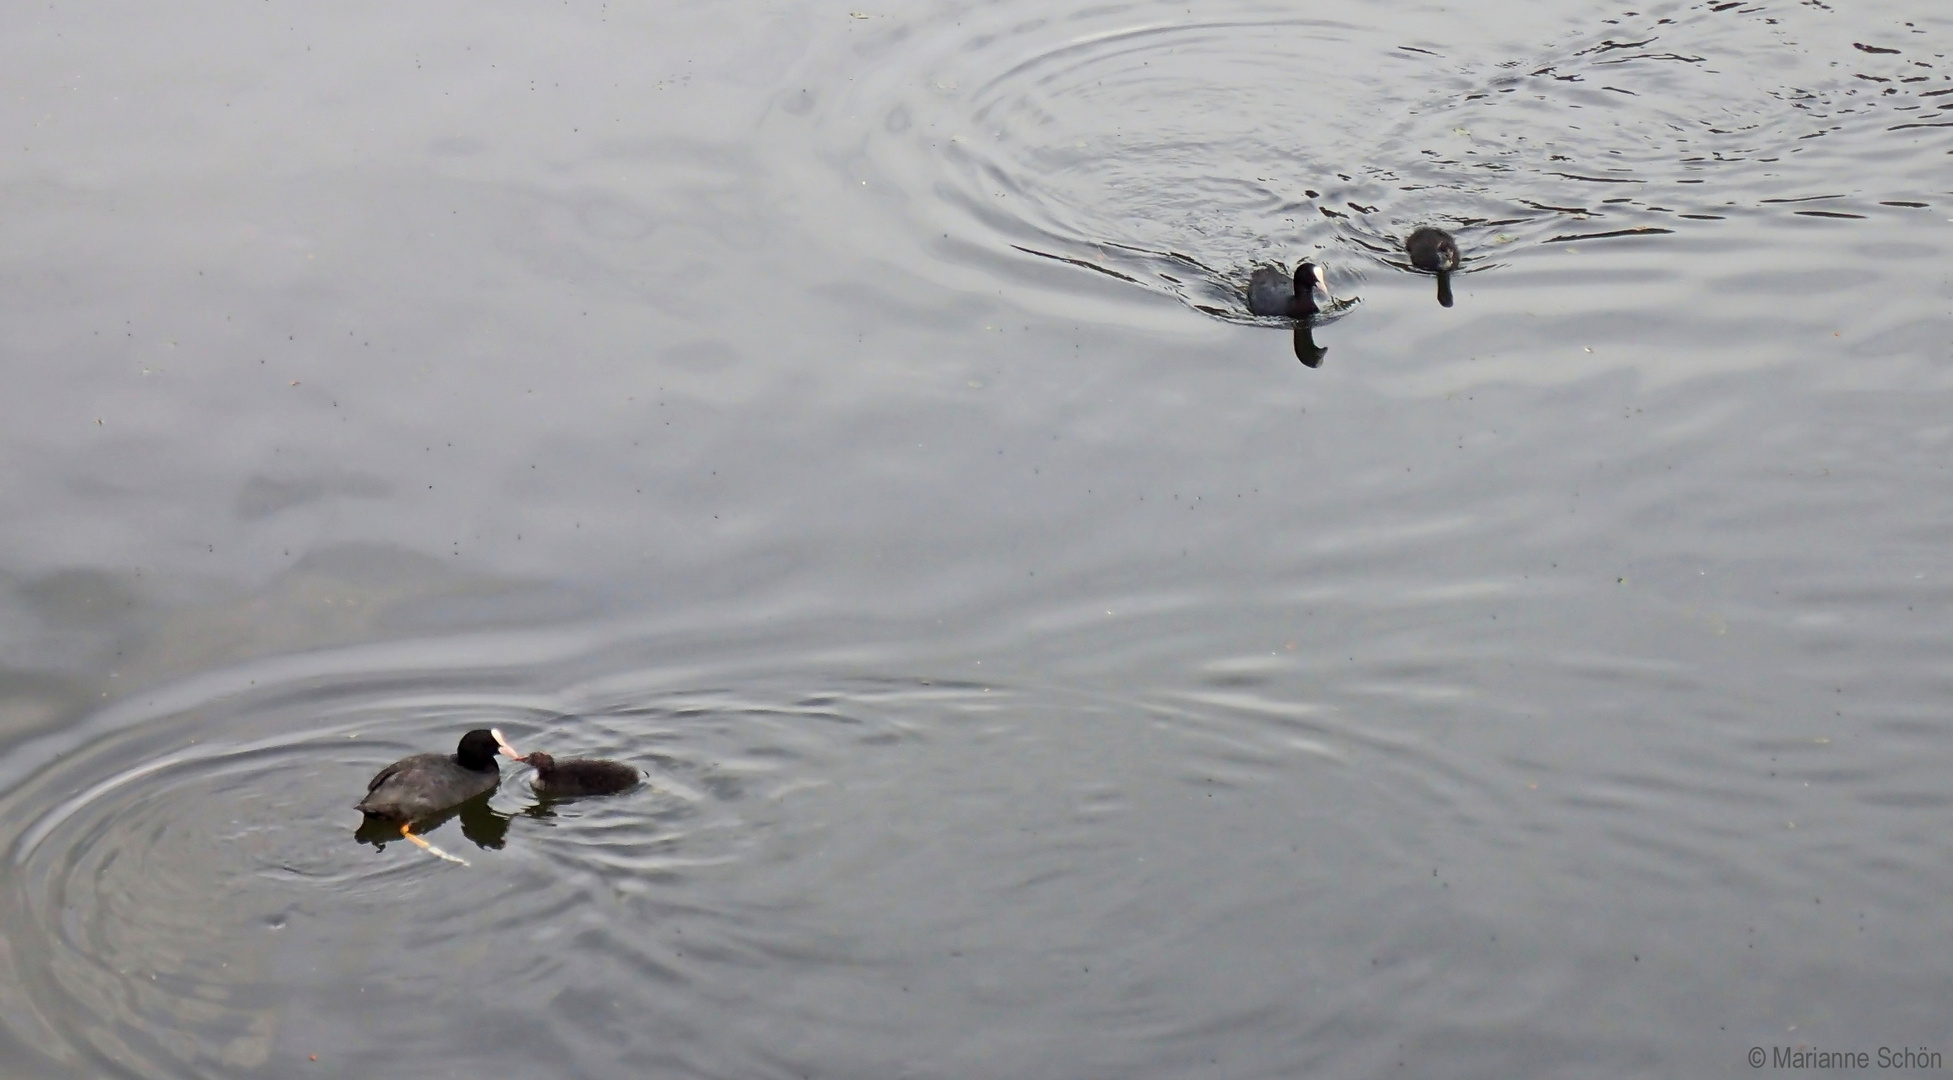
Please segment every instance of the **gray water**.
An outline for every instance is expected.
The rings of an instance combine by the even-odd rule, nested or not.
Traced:
[[[1753,1047],[1950,1052],[1953,530],[1953,17],[1927,4],[1661,4],[987,4],[307,5],[267,4],[15,8],[0,39],[0,311],[8,384],[0,414],[0,1069],[9,1077],[998,1077],[1741,1076]],[[616,798],[545,803],[512,766],[497,794],[425,829],[466,867],[354,835],[365,781],[386,762],[493,724],[521,747],[629,760],[650,782]],[[1347,309],[1311,332],[1323,366],[1302,367],[1286,322],[1248,317],[1238,290],[1256,263],[1321,262]],[[1447,310],[1398,247],[1417,224],[1452,228],[1467,258]]]

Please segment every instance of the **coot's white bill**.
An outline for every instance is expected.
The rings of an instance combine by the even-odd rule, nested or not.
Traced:
[[[498,728],[491,728],[490,731],[502,754],[516,761],[523,761],[523,756],[505,738]]]

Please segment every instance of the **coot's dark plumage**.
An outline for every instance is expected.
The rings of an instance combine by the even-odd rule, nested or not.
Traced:
[[[501,780],[496,760],[500,745],[490,729],[475,729],[464,734],[454,755],[427,753],[400,759],[380,771],[369,784],[367,796],[355,807],[369,817],[407,823],[436,814],[477,795],[494,789]]]
[[[599,759],[572,759],[559,762],[545,752],[537,751],[518,759],[533,766],[537,774],[532,786],[544,796],[563,798],[610,794],[626,790],[639,782],[640,774],[634,767],[618,762]]]
[[[1294,318],[1305,318],[1319,313],[1315,293],[1319,289],[1327,296],[1326,276],[1315,264],[1306,261],[1297,265],[1292,275],[1277,266],[1263,266],[1253,271],[1247,293],[1249,311],[1256,316],[1284,316]]]
[[[1412,232],[1406,242],[1406,250],[1414,267],[1429,272],[1448,272],[1456,269],[1460,260],[1459,252],[1454,238],[1444,230],[1432,227],[1421,227]]]
[[[501,780],[495,756],[506,747],[498,732],[488,729],[473,729],[461,737],[455,755],[428,753],[406,757],[384,768],[370,781],[366,798],[356,805],[369,822],[398,822],[401,837],[444,859],[467,866],[466,861],[438,849],[410,831],[415,821],[432,816],[496,788]]]
[[[1453,296],[1450,288],[1449,275],[1459,264],[1460,258],[1455,239],[1448,233],[1435,227],[1420,227],[1406,239],[1406,250],[1415,268],[1437,274],[1437,297],[1442,307],[1453,307]]]

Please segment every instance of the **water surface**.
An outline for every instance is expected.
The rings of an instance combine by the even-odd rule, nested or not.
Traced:
[[[1953,1048],[1947,1015],[1949,509],[1953,24],[1897,5],[1350,5],[1318,12],[1233,0],[1217,6],[785,3],[730,19],[722,8],[177,8],[23,12],[2,48],[0,312],[15,389],[0,401],[0,1040],[8,1076],[999,1076],[1746,1075],[1751,1046]],[[468,867],[358,838],[352,804],[384,763],[492,723],[523,747],[630,760],[650,783],[623,797],[544,804],[520,771],[428,832]],[[1237,289],[1258,262],[1321,261],[1350,310],[1314,333],[1324,366],[1300,366],[1287,327],[1246,316]],[[1448,310],[1397,250],[1424,223],[1455,230],[1467,257]]]

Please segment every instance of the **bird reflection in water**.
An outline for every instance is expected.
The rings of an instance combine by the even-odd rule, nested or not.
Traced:
[[[490,806],[491,792],[480,795],[436,816],[415,821],[416,835],[436,832],[450,820],[457,819],[463,837],[480,849],[499,850],[504,848],[511,823],[518,816],[533,819],[549,819],[557,817],[557,806],[583,801],[582,796],[554,796],[538,791],[535,801],[513,813],[501,813]],[[398,826],[388,822],[368,819],[356,830],[355,841],[373,846],[376,852],[384,851],[388,843],[402,839]]]
[[[557,817],[557,807],[584,801],[584,796],[552,796],[538,792],[535,802],[522,808],[520,815],[534,819],[551,819]]]
[[[1305,366],[1318,369],[1322,364],[1328,348],[1319,346],[1313,341],[1312,326],[1304,319],[1296,323],[1293,330],[1293,342],[1296,358]]]
[[[481,794],[437,815],[415,822],[415,832],[421,834],[434,832],[451,819],[458,818],[462,835],[479,848],[499,850],[504,847],[512,815],[500,813],[488,805],[493,792]],[[357,842],[372,844],[377,851],[384,851],[387,843],[402,839],[398,824],[367,818],[354,834]]]

